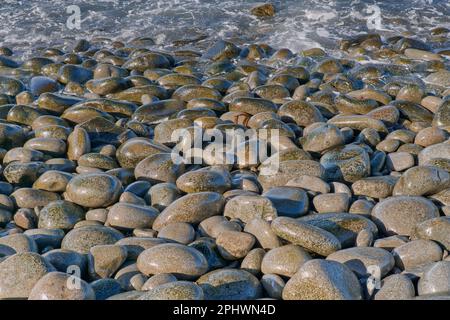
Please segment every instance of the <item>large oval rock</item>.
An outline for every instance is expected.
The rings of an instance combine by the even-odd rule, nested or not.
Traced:
[[[436,206],[429,200],[422,197],[399,196],[395,197],[390,197],[378,203],[372,210],[371,214],[379,229],[385,234],[392,235],[396,234],[403,235],[411,235],[418,224],[425,221],[439,216],[439,212]]]
[[[393,190],[393,195],[408,195],[412,196],[431,195],[450,187],[450,175],[448,171],[432,166],[416,166],[418,167],[413,167],[404,172],[404,173],[397,182]]]
[[[57,229],[64,229],[68,230],[73,228],[77,222],[85,219],[85,213],[83,209],[77,205],[72,202],[61,200],[51,202],[47,205],[40,211],[39,215],[38,228]]]
[[[79,227],[74,229],[67,233],[62,242],[61,247],[63,249],[72,250],[79,253],[87,254],[91,248],[97,245],[104,245],[113,244],[123,238],[123,235],[118,231],[112,228],[99,225],[89,225],[87,226]]]
[[[370,159],[368,153],[361,147],[354,145],[347,145],[347,146],[335,149],[326,153],[321,157],[320,162],[326,171],[327,178],[333,181],[339,180],[343,180],[347,182],[354,182],[370,175]]]
[[[54,271],[54,267],[52,266],[43,258],[39,254],[27,252],[28,253],[20,253],[12,255],[2,262],[0,264],[0,299],[21,299],[28,298],[32,289],[35,285],[43,276],[49,272]]]
[[[361,287],[357,278],[351,270],[346,266],[338,262],[318,259],[307,261],[294,276],[287,282],[282,294],[284,300],[361,300],[362,296]]]
[[[220,269],[218,270],[212,271],[202,276],[197,280],[197,284],[203,289],[206,300],[251,300],[260,298],[262,295],[262,287],[258,279],[250,273],[244,270],[236,269]]]
[[[299,246],[323,256],[327,256],[336,251],[341,250],[341,245],[338,239],[334,235],[327,231],[301,221],[286,217],[277,217],[272,223],[272,228],[279,237]]]
[[[122,189],[122,185],[119,179],[111,175],[99,173],[94,173],[90,174],[83,174],[76,176],[68,183],[66,192],[70,200],[75,203],[82,206],[93,208],[105,207],[117,201]]]
[[[201,192],[199,193],[194,193],[188,194],[178,199],[172,203],[165,209],[161,213],[156,219],[153,224],[153,229],[158,231],[163,227],[174,222],[185,222],[194,224],[198,224],[205,219],[212,216],[221,214],[222,212],[225,201],[221,194],[214,192]]]
[[[50,272],[42,277],[33,287],[28,298],[30,300],[95,300],[95,294],[90,285],[85,281],[81,279],[77,279],[77,285],[72,283],[71,275],[63,272]]]
[[[150,275],[164,273],[172,273],[179,279],[194,279],[206,273],[208,269],[208,262],[201,252],[191,247],[173,243],[169,243],[165,244],[161,244],[148,249],[142,252],[137,259],[137,267],[143,274]]]
[[[366,247],[354,247],[335,252],[328,256],[326,260],[336,261],[344,264],[359,276],[366,276],[372,274],[371,268],[377,268],[380,272],[381,277],[383,277],[395,266],[394,257],[386,250],[380,248]]]

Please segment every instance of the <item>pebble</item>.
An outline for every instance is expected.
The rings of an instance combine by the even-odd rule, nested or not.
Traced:
[[[194,279],[206,273],[208,269],[208,262],[201,252],[193,248],[173,243],[155,245],[154,247],[147,249],[140,254],[137,260],[137,266],[139,270],[146,275],[164,273],[171,273],[179,279]]]
[[[350,197],[345,193],[329,193],[325,194],[316,195],[313,199],[313,203],[315,208],[318,213],[346,212],[348,211],[349,207]]]
[[[288,245],[282,246],[269,250],[264,256],[261,266],[261,271],[265,274],[275,274],[280,276],[291,277],[297,272],[304,263],[312,259],[309,253],[305,251],[302,247],[296,245],[290,244]]]
[[[440,261],[430,266],[425,270],[423,275],[420,279],[417,286],[419,296],[430,294],[438,295],[441,294],[447,294],[450,290],[449,280],[450,274],[450,261]]]
[[[438,217],[434,218],[428,219],[418,224],[415,229],[413,235],[418,238],[427,240],[431,240],[435,241],[445,248],[446,250],[450,249],[450,238],[449,234],[450,222],[450,217]]]
[[[394,257],[386,250],[380,248],[368,247],[354,247],[337,251],[331,254],[327,258],[327,260],[340,262],[344,264],[352,270],[356,274],[359,276],[366,276],[371,274],[371,268],[379,268],[381,277],[383,277],[392,270],[395,264]]]
[[[404,270],[414,269],[414,268],[435,262],[440,261],[443,255],[443,251],[438,244],[432,241],[428,240],[419,239],[406,243],[395,248],[392,252],[395,259],[396,266]]]
[[[385,278],[381,281],[381,287],[379,291],[377,291],[374,297],[374,300],[409,300],[415,296],[415,290],[414,285],[410,279],[406,275],[400,274],[395,274],[389,276]]]
[[[389,197],[375,205],[371,213],[372,217],[382,232],[388,235],[393,235],[395,234],[408,236],[412,234],[416,226],[422,222],[440,216],[437,207],[429,200],[422,197],[408,196],[396,196],[394,197]]]
[[[188,194],[176,200],[172,203],[158,215],[153,224],[153,229],[158,231],[163,227],[171,223],[176,222],[199,223],[209,217],[220,214],[224,205],[224,200],[221,194],[214,192],[200,192],[198,193],[194,193]]]
[[[272,223],[272,229],[279,237],[292,243],[323,256],[327,256],[341,248],[341,245],[339,241],[334,235],[327,231],[301,221],[286,217],[277,217]]]
[[[79,253],[87,254],[91,248],[97,245],[104,245],[113,244],[124,237],[119,231],[112,228],[99,225],[92,225],[90,226],[85,226],[73,229],[65,235],[60,248],[65,249],[72,250]]]
[[[66,191],[68,198],[73,202],[81,206],[92,208],[107,207],[107,206],[116,202],[122,189],[122,184],[118,179],[108,174],[96,173],[92,173],[90,174],[80,174],[71,179],[67,186]]]
[[[248,300],[257,299],[262,296],[262,287],[258,279],[250,273],[244,270],[238,269],[218,269],[205,274],[199,278],[196,282],[203,290],[205,296],[205,300]]]
[[[8,257],[0,263],[0,299],[27,299],[30,295],[34,286],[37,284],[40,279],[50,272],[54,271],[54,267],[49,264],[46,260],[37,253],[27,252],[17,253]]]
[[[28,300],[95,300],[95,293],[90,284],[81,279],[77,279],[77,287],[71,287],[67,285],[71,280],[70,275],[62,272],[49,272],[41,278],[39,280],[33,287],[28,297]]]
[[[150,277],[143,285],[141,289],[143,291],[148,291],[153,289],[163,284],[164,284],[177,281],[176,277],[169,273],[159,273]]]
[[[282,297],[285,300],[362,300],[362,291],[358,280],[354,273],[345,265],[335,261],[317,259],[313,259],[305,263],[294,276],[290,278],[283,290]]]

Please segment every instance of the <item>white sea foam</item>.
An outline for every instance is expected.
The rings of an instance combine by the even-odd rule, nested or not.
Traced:
[[[284,0],[274,1],[277,11],[275,17],[268,19],[259,19],[249,14],[250,8],[262,0],[69,0],[0,0],[0,44],[14,47],[22,55],[25,48],[55,44],[64,45],[64,38],[72,38],[104,36],[126,40],[138,36],[149,36],[155,38],[157,45],[162,47],[171,45],[173,41],[185,38],[195,38],[202,34],[207,35],[208,39],[227,38],[239,39],[243,42],[264,42],[277,47],[285,47],[295,51],[313,47],[334,48],[336,39],[363,32],[367,32],[368,6],[376,4],[380,7],[382,34],[390,35],[405,31],[410,31],[416,34],[426,34],[430,28],[438,25],[449,27],[450,3],[446,0],[412,0],[390,1],[358,0],[349,1],[337,0],[332,1],[312,0]],[[65,10],[70,5],[78,5],[81,10],[81,30],[70,30],[65,26],[68,15]]]

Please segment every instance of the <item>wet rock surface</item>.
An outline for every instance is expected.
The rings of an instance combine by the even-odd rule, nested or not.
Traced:
[[[13,47],[0,49],[0,299],[141,300],[181,299],[186,300],[241,300],[265,298],[295,300],[426,299],[448,297],[450,273],[448,253],[450,246],[450,104],[448,52],[411,37],[384,38],[374,33],[341,40],[339,54],[313,48],[299,52],[231,39],[214,42],[182,41],[163,49],[150,38],[139,38],[129,42],[106,39],[95,41],[82,40],[63,48],[50,47],[23,61]],[[267,2],[250,9],[255,21],[276,21],[278,8]],[[74,290],[67,287],[73,270],[79,270],[80,285]],[[380,286],[372,289],[366,281],[375,274]],[[448,43],[448,32],[442,32],[438,43]],[[201,50],[190,50],[193,43],[201,45]]]

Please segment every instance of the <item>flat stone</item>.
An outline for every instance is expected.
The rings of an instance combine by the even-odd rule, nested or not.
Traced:
[[[343,180],[347,182],[354,182],[370,175],[370,158],[366,151],[361,147],[354,145],[347,145],[347,146],[335,149],[324,154],[320,160],[321,165],[325,168],[327,177],[329,179],[335,181]]]
[[[170,153],[171,149],[161,144],[155,142],[147,138],[137,137],[128,140],[124,143],[118,148],[116,153],[116,157],[121,167],[126,168],[135,168],[138,163],[149,156],[159,153]]]
[[[448,251],[450,248],[450,217],[435,217],[437,218],[432,218],[417,224],[415,229],[414,236],[418,238],[428,240],[432,240],[438,243],[442,246]]]
[[[158,183],[165,182],[175,183],[178,177],[183,174],[185,168],[184,163],[177,163],[173,158],[171,153],[156,153],[145,158],[139,162],[136,166],[134,170],[134,174],[137,179],[154,183]],[[191,190],[196,186],[191,186]],[[204,188],[207,189],[213,189],[211,188]]]
[[[67,186],[66,192],[70,200],[79,205],[92,208],[105,207],[117,201],[120,193],[122,190],[122,185],[119,179],[107,174],[97,173],[90,174],[80,174],[71,179]]]
[[[125,230],[129,230],[139,228],[150,228],[160,212],[152,207],[128,203],[119,202],[113,205],[109,210],[107,221],[109,225],[116,228]]]
[[[163,284],[169,283],[172,282],[177,281],[177,278],[171,274],[160,273],[152,276],[144,283],[141,289],[143,291],[148,291],[153,289]]]
[[[366,196],[377,199],[386,198],[392,195],[392,192],[396,183],[398,179],[390,175],[388,176],[368,177],[357,181],[352,184],[352,189],[355,195],[361,195]]]
[[[326,213],[324,214],[318,214],[308,215],[299,219],[300,221],[325,230],[334,235],[339,241],[343,248],[354,246],[358,235],[363,230],[370,231],[375,238],[377,236],[378,232],[377,226],[370,220],[362,215],[347,213]]]
[[[42,190],[35,189],[29,188],[20,188],[15,191],[11,194],[11,198],[14,200],[17,207],[22,208],[34,208],[40,206],[44,206],[48,204],[53,201],[60,200],[59,194]]]
[[[374,300],[409,300],[415,296],[415,290],[414,286],[412,282],[406,275],[400,274],[395,274],[384,278],[381,282],[381,287],[379,291],[374,295]]]
[[[218,236],[216,240],[216,244],[222,257],[228,260],[235,260],[240,259],[245,257],[253,247],[255,243],[255,237],[249,233],[234,231],[222,231]]]
[[[98,245],[90,248],[88,256],[88,271],[90,275],[93,279],[100,278],[108,278],[112,276],[119,268],[122,264],[127,258],[127,250],[125,246],[115,245]]]
[[[17,234],[11,234],[0,238],[0,245],[5,246],[11,249],[14,253],[33,252],[38,252],[38,247],[35,241],[30,237],[24,234],[19,233]]]
[[[429,161],[433,159],[440,158],[442,158],[446,159],[450,158],[450,144],[446,143],[438,143],[425,148],[419,153],[418,158],[418,164],[420,165],[424,165]]]
[[[234,219],[239,219],[245,223],[257,217],[261,218],[267,221],[271,221],[277,217],[277,211],[274,205],[268,198],[261,196],[244,196],[237,196],[229,200],[226,204],[224,210],[224,216]]]
[[[271,228],[270,223],[262,218],[257,217],[247,222],[245,226],[244,231],[254,235],[257,241],[262,248],[267,249],[272,249],[281,246],[281,241],[273,231]]]
[[[325,168],[318,162],[311,160],[288,160],[279,162],[279,167],[273,159],[271,159],[273,167],[264,165],[260,170],[260,174],[258,180],[265,190],[275,187],[284,186],[292,179],[302,175],[310,175],[322,178],[325,176]]]
[[[432,195],[450,187],[450,175],[448,171],[432,166],[417,166],[407,170],[400,178],[395,185],[393,191],[393,195],[408,195],[413,196]]]
[[[344,136],[340,130],[336,126],[329,124],[324,124],[310,131],[307,135],[300,139],[303,149],[307,151],[318,152],[323,152],[334,147],[340,146],[344,144]]]
[[[85,219],[85,213],[83,209],[79,206],[71,202],[61,200],[51,202],[42,209],[39,213],[38,228],[57,229],[66,229],[64,230],[72,229],[75,225],[78,222]]]
[[[417,286],[419,295],[433,294],[438,295],[448,295],[450,291],[450,261],[441,261],[432,265],[426,269],[423,275],[420,279]]]
[[[318,213],[346,212],[348,211],[350,199],[347,193],[329,193],[325,194],[316,195],[313,199],[313,203],[315,208]]]
[[[72,179],[73,175],[69,173],[61,171],[55,170],[48,170],[39,176],[39,177],[33,184],[33,188],[53,192],[65,192],[68,182]]]
[[[64,249],[72,250],[79,253],[87,254],[91,248],[97,245],[104,245],[113,244],[124,237],[119,231],[112,228],[107,227],[100,225],[93,225],[91,226],[87,226],[81,227],[74,229],[67,233],[62,242],[61,248]]]
[[[404,270],[413,269],[417,267],[439,261],[441,260],[443,254],[442,250],[438,244],[432,241],[428,240],[419,239],[406,243],[395,248],[392,252],[395,259],[396,266]]]

